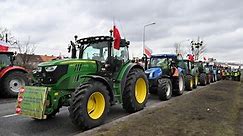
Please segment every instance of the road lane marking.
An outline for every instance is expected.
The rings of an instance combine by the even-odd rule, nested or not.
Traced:
[[[2,116],[4,118],[13,117],[11,116],[16,116],[18,114],[12,114],[8,115]]]

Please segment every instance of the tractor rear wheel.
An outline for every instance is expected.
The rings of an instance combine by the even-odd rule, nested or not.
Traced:
[[[128,113],[132,113],[143,109],[145,107],[148,97],[148,90],[149,84],[148,86],[148,81],[145,74],[142,70],[138,69],[132,69],[129,73],[127,77],[124,90],[122,94],[122,97],[123,107]]]
[[[169,100],[171,98],[172,94],[172,85],[171,80],[166,78],[163,78],[159,80],[158,89],[158,95],[160,100]]]
[[[18,91],[19,93],[20,88],[26,85],[28,85],[28,79],[26,75],[27,74],[20,71],[13,71],[9,73],[4,77],[3,77],[1,86],[3,86],[3,96],[8,97],[17,97],[18,95]]]
[[[109,102],[110,96],[109,98],[107,87],[101,82],[92,80],[92,82],[90,81],[81,85],[72,93],[71,98],[70,105],[69,109],[70,115],[69,115],[73,123],[81,128],[81,129],[86,130],[97,126],[102,124],[105,120],[106,117],[109,110],[109,106],[110,106]]]
[[[241,75],[238,75],[237,77],[237,81],[240,81]]]
[[[211,82],[211,75],[209,74],[207,74],[206,79],[207,79],[206,82],[207,80],[206,84],[210,84]]]
[[[200,85],[205,86],[207,84],[207,80],[206,75],[205,73],[201,73],[200,76]]]
[[[193,88],[196,89],[198,85],[198,76],[196,76],[198,75],[194,76],[194,81]]]
[[[173,94],[178,96],[183,94],[183,93],[185,89],[185,83],[184,76],[180,73],[178,77],[179,78],[173,79],[173,83],[174,89],[173,90]]]
[[[217,74],[217,81],[221,80],[221,75],[219,74]]]
[[[187,75],[186,84],[186,90],[191,91],[193,88],[193,79],[191,75]]]

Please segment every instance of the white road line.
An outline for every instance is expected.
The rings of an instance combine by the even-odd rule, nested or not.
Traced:
[[[8,115],[2,116],[4,118],[13,117],[11,116],[16,116],[18,114],[12,114]]]

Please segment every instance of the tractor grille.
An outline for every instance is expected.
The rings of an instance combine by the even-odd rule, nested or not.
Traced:
[[[68,65],[60,65],[52,72],[48,72],[45,70],[45,66],[44,68],[43,66],[41,72],[38,72],[37,75],[38,80],[43,84],[55,84],[62,76],[66,74],[68,69]]]

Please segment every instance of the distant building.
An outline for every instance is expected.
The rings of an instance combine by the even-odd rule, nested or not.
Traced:
[[[25,67],[27,69],[31,70],[36,69],[39,63],[45,62],[53,60],[57,58],[56,56],[38,55],[30,54],[17,54],[16,58],[14,63],[17,65],[19,65]]]

